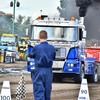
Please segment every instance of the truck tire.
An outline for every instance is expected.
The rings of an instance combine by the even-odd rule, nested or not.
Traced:
[[[10,63],[12,63],[13,59],[14,58],[10,57]]]
[[[74,78],[74,82],[77,83],[81,83],[82,79],[85,77],[84,64],[81,64],[80,73],[81,74],[75,74]]]
[[[96,63],[94,66],[93,75],[88,76],[88,82],[90,82],[97,83],[98,81],[98,65]]]
[[[4,59],[3,61],[5,64],[6,60],[6,52],[4,52]]]
[[[26,53],[24,57],[23,55],[23,61],[27,61],[27,57],[28,53]]]
[[[12,63],[15,63],[15,57],[12,57]]]

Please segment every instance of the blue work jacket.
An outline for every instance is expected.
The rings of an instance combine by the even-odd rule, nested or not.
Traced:
[[[49,42],[41,42],[40,44],[35,46],[34,48],[33,46],[33,50],[29,53],[28,57],[29,56],[30,58],[34,58],[35,62],[35,67],[38,68],[43,68],[41,67],[46,68],[51,68],[53,63],[53,61],[55,58],[55,53],[56,55],[55,48],[51,45],[47,43]]]

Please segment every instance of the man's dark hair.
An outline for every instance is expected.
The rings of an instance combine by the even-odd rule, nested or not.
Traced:
[[[39,34],[41,40],[42,39],[47,39],[47,32],[45,30],[41,30]]]

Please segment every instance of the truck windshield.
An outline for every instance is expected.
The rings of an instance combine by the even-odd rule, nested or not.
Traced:
[[[21,41],[20,41],[22,45],[24,45],[28,44],[28,40],[21,39]]]
[[[0,45],[10,45],[8,44],[13,45],[14,45],[15,41],[15,37],[9,36],[1,36],[1,40]]]
[[[77,38],[78,34],[77,36],[78,30],[78,28],[76,27],[40,27],[34,26],[32,30],[32,34],[31,39],[38,39],[39,33],[41,30],[46,30],[48,34],[48,40],[60,40],[73,41],[77,41]]]

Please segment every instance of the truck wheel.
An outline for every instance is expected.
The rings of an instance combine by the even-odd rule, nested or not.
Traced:
[[[11,64],[13,60],[11,56],[10,58],[10,62]]]
[[[93,75],[88,76],[88,81],[91,82],[97,83],[98,81],[98,65],[95,64],[94,67]]]
[[[26,53],[24,57],[23,55],[23,61],[27,61],[27,57],[28,53]]]
[[[12,63],[15,63],[15,57],[12,58]]]
[[[82,80],[85,76],[84,68],[84,64],[82,64],[81,63],[80,74],[76,74],[74,77],[74,82],[79,83],[81,83]]]

